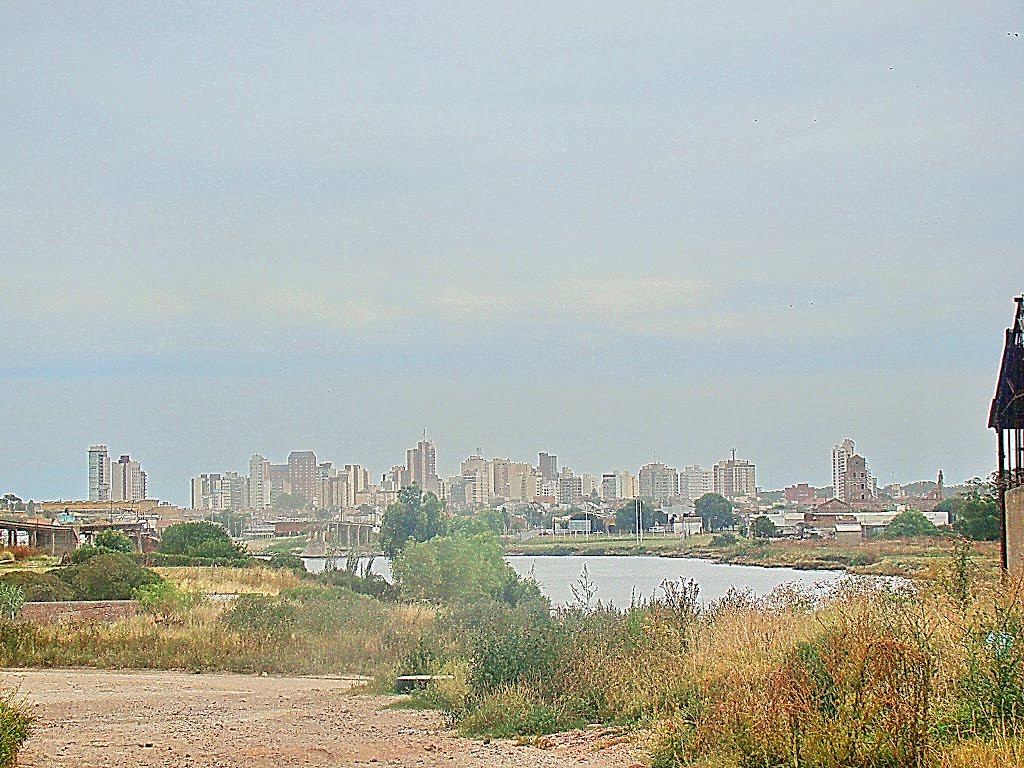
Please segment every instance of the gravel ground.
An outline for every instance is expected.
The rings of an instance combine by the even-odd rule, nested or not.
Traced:
[[[461,738],[446,730],[436,712],[382,708],[395,698],[351,693],[357,679],[270,677],[154,671],[72,670],[6,670],[3,683],[17,687],[38,719],[34,731],[18,759],[20,768],[235,768],[276,768],[280,766],[396,766],[419,768],[467,766],[478,768],[593,766],[599,768],[640,765],[628,743],[612,731],[597,729],[561,734],[539,740],[540,748],[497,739],[487,742]]]

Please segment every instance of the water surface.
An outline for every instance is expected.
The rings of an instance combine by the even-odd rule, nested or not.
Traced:
[[[694,579],[699,585],[701,602],[707,603],[723,596],[731,589],[750,591],[756,595],[764,595],[783,584],[794,584],[804,587],[822,587],[844,578],[845,574],[838,571],[815,571],[726,564],[691,558],[665,558],[653,556],[534,556],[514,555],[505,558],[518,574],[535,578],[543,591],[555,605],[563,605],[573,601],[572,584],[578,581],[585,565],[590,580],[597,589],[594,599],[621,607],[628,606],[633,598],[647,598],[661,593],[659,587],[666,580]],[[372,570],[390,581],[392,577],[390,563],[385,557],[374,558]],[[319,573],[325,568],[326,558],[303,558],[308,572]],[[343,568],[344,559],[337,564]]]

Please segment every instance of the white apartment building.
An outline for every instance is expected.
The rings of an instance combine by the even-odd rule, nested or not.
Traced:
[[[680,496],[691,501],[695,501],[706,494],[714,492],[714,471],[709,468],[705,469],[699,465],[685,466],[679,476]]]
[[[121,455],[117,463],[111,466],[110,501],[130,501],[145,500],[147,492],[146,485],[147,480],[146,473],[142,471],[139,463],[131,460],[130,455]]]
[[[733,450],[731,458],[720,461],[714,466],[714,492],[729,499],[744,498],[755,498],[757,493],[756,488],[756,482],[755,465],[747,460],[737,459]]]
[[[659,503],[664,503],[678,494],[678,474],[676,469],[658,462],[654,462],[643,466],[639,472],[638,482],[639,496],[652,499]]]

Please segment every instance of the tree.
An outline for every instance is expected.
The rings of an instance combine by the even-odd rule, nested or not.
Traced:
[[[187,522],[170,526],[164,531],[159,548],[160,552],[166,554],[178,554],[187,556],[236,559],[244,557],[246,553],[233,543],[225,530],[219,526],[208,522]]]
[[[778,529],[774,522],[767,517],[762,515],[753,520],[750,527],[750,533],[753,538],[760,538],[762,539],[775,537],[778,533]]]
[[[131,553],[133,549],[131,540],[122,532],[108,529],[96,533],[93,538],[93,544],[97,549],[113,552]]]
[[[139,587],[160,582],[161,578],[152,570],[139,566],[132,557],[124,554],[108,553],[93,557],[83,564],[64,567],[58,572],[58,576],[70,586],[79,600],[120,600],[131,599]]]
[[[403,596],[451,605],[470,605],[489,598],[512,604],[528,599],[538,599],[539,593],[534,582],[522,581],[504,559],[500,542],[493,533],[471,535],[439,536],[424,542],[410,542],[394,560],[392,568],[395,580]]]
[[[995,498],[987,495],[971,498],[964,498],[959,505],[954,505],[953,519],[952,526],[954,531],[969,539],[979,541],[993,541],[1001,538],[1001,524],[998,503]]]
[[[637,501],[633,500],[619,508],[615,513],[615,533],[637,533]],[[641,519],[644,530],[648,530],[654,525],[665,520],[665,516],[660,510],[656,512],[648,501],[640,499],[641,511]]]
[[[936,536],[939,532],[935,525],[918,510],[909,509],[898,514],[886,527],[883,535],[887,538],[909,538],[927,536]]]
[[[735,523],[735,517],[732,503],[721,494],[707,493],[695,501],[695,511],[702,519],[705,532],[713,532],[733,527]]]
[[[417,484],[401,488],[398,501],[388,506],[383,516],[379,538],[382,549],[387,556],[394,557],[403,550],[409,541],[422,542],[429,540],[441,532],[443,506],[434,493],[430,492],[424,494]]]

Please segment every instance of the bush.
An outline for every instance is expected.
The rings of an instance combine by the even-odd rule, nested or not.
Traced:
[[[13,621],[18,615],[25,600],[24,592],[18,587],[4,583],[0,583],[0,619]]]
[[[720,547],[731,546],[736,544],[738,540],[737,536],[731,532],[725,532],[712,536],[711,541],[712,546]]]
[[[46,602],[74,600],[74,592],[68,585],[53,572],[13,571],[0,576],[0,583],[21,589],[25,597],[25,602]]]
[[[16,700],[13,694],[7,693],[0,696],[0,768],[14,768],[20,748],[31,733],[34,718],[26,712],[21,703]]]
[[[233,543],[225,530],[219,526],[206,522],[187,522],[170,526],[162,534],[159,552],[164,554],[214,558],[237,559],[247,557],[244,549]]]
[[[511,567],[503,560],[500,541],[492,534],[476,534],[471,536],[436,537],[426,542],[412,543],[393,561],[392,568],[397,586],[404,597],[452,605],[477,603],[489,599],[498,599],[513,605],[520,601],[543,600],[535,583],[522,581]]]
[[[131,541],[124,533],[114,530],[101,530],[93,536],[93,545],[98,549],[113,552],[129,553],[133,551],[133,546]]]
[[[132,557],[124,554],[98,554],[82,564],[67,566],[59,570],[58,576],[74,590],[75,599],[84,600],[124,600],[133,598],[136,590],[144,585],[159,583],[162,579],[154,572],[138,565]]]
[[[147,613],[155,616],[158,621],[165,622],[180,619],[183,614],[204,600],[205,596],[200,593],[186,593],[179,590],[169,582],[163,581],[158,583],[142,585],[136,592],[136,597],[142,610]]]
[[[303,573],[306,573],[305,563],[301,557],[293,554],[285,553],[274,553],[269,560],[265,561],[270,568],[287,569]]]

